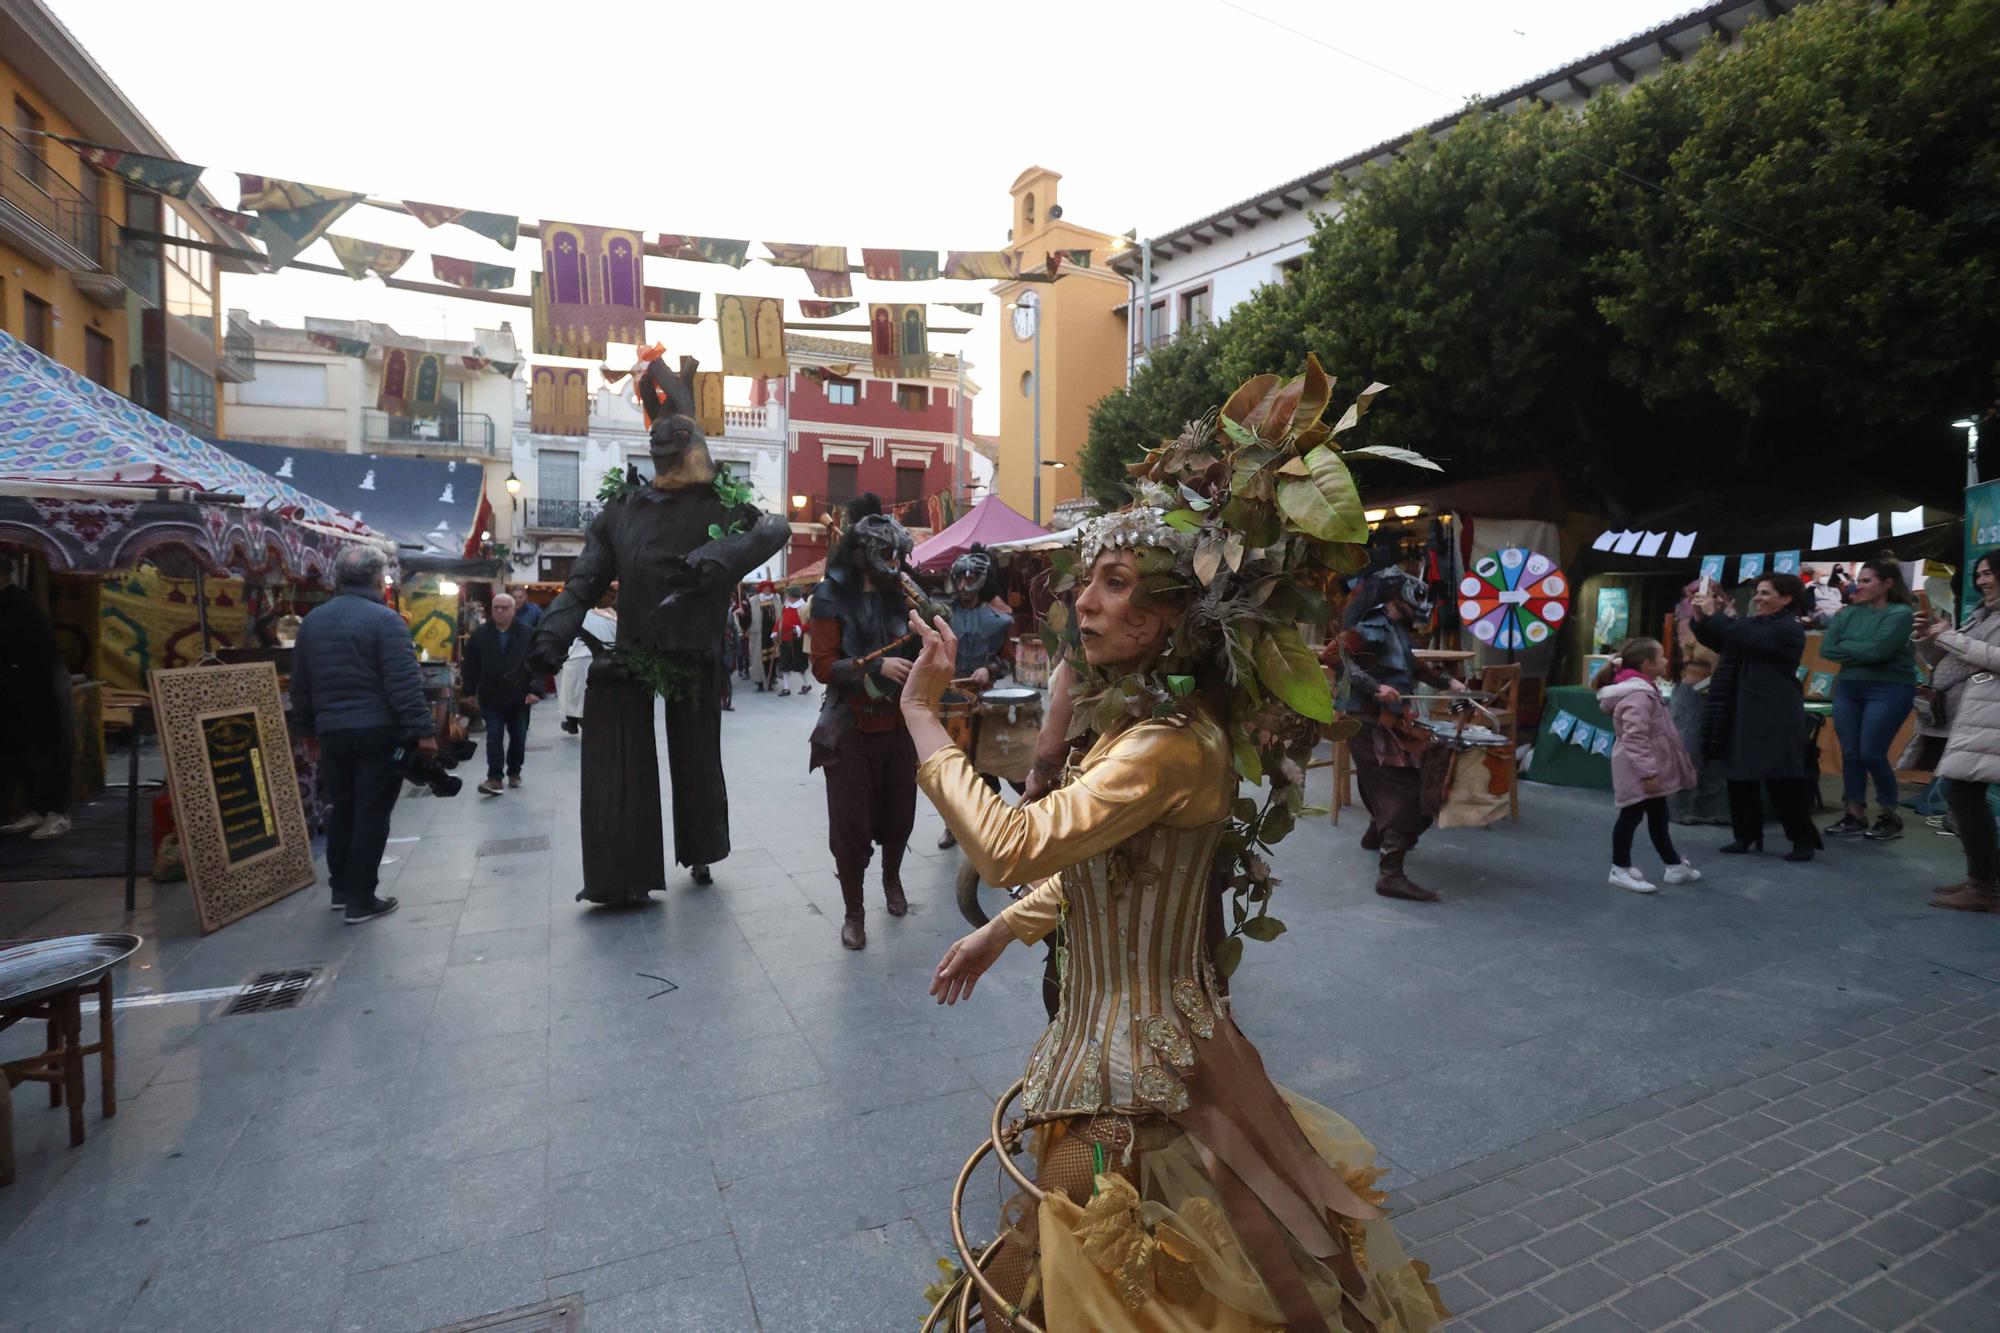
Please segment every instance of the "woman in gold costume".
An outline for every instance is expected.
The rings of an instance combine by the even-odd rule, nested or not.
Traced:
[[[1325,683],[1292,623],[1325,618],[1301,559],[1330,568],[1352,525],[1327,523],[1286,481],[1338,484],[1346,473],[1318,420],[1331,387],[1312,362],[1301,381],[1246,385],[1224,410],[1226,445],[1212,419],[1149,458],[1139,505],[1084,526],[1076,563],[1074,617],[1055,616],[1080,685],[1076,713],[1096,738],[1054,791],[1029,805],[1007,806],[980,781],[935,714],[956,650],[948,625],[913,622],[925,645],[901,700],[919,760],[918,780],[985,881],[1036,886],[994,921],[953,944],[936,970],[931,992],[946,1005],[967,997],[1009,944],[1066,931],[1060,1010],[1030,1055],[1019,1103],[1033,1135],[1034,1181],[1008,1209],[1000,1241],[981,1256],[960,1243],[986,1327],[1066,1333],[1233,1333],[1430,1330],[1445,1317],[1422,1263],[1407,1258],[1381,1210],[1371,1146],[1340,1116],[1277,1088],[1232,1018],[1213,961],[1232,968],[1242,939],[1273,937],[1283,926],[1247,926],[1267,916],[1273,879],[1257,850],[1282,836],[1299,804],[1300,762],[1333,712]],[[1232,866],[1237,930],[1212,951],[1203,931],[1217,856]],[[1186,494],[1189,474],[1218,481],[1200,510],[1159,508]],[[1262,809],[1238,796],[1238,777],[1271,779],[1273,793]],[[994,1134],[1003,1151],[1018,1142],[1012,1128]]]

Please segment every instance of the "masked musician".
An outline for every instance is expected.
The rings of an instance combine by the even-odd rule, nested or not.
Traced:
[[[900,918],[909,911],[899,873],[915,818],[915,756],[896,702],[918,648],[908,636],[908,616],[915,599],[905,566],[914,543],[904,526],[881,512],[880,497],[866,493],[848,504],[848,525],[827,563],[827,575],[811,598],[808,633],[812,672],[826,688],[811,740],[810,769],[825,769],[830,846],[845,906],[840,940],[849,950],[865,948],[864,882],[874,847],[881,847],[883,894],[889,915]]]

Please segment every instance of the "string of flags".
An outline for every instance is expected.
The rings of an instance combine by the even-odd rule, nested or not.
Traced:
[[[1753,581],[1769,572],[1799,574],[1804,553],[1872,543],[1882,539],[1883,515],[1878,513],[1814,524],[1810,547],[1764,553],[1737,555],[1738,583]],[[1591,550],[1618,555],[1685,560],[1693,554],[1699,533],[1609,529],[1600,533],[1591,544]],[[1888,513],[1888,535],[1895,538],[1920,531],[1925,525],[1922,505]],[[1700,556],[1702,575],[1724,585],[1728,555],[1713,554]]]
[[[1550,734],[1593,755],[1608,756],[1615,741],[1615,731],[1610,725],[1595,726],[1560,708],[1549,725]]]

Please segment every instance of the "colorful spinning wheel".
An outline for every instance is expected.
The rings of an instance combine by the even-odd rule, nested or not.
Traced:
[[[1460,584],[1460,617],[1480,642],[1498,649],[1518,650],[1543,644],[1566,616],[1570,590],[1565,576],[1552,559],[1520,547],[1508,547],[1479,559]]]

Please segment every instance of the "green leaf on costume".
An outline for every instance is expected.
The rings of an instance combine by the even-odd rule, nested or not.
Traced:
[[[1245,936],[1264,942],[1273,941],[1287,930],[1285,923],[1278,919],[1266,915],[1250,919],[1242,924],[1242,931]]]
[[[1258,680],[1294,711],[1309,719],[1325,723],[1332,723],[1334,715],[1332,696],[1323,670],[1316,656],[1290,625],[1269,627],[1258,643],[1255,657]]]
[[[1239,730],[1232,733],[1232,746],[1235,770],[1246,780],[1254,784],[1263,781],[1263,768],[1255,743],[1246,731]]]
[[[1214,951],[1214,962],[1217,972],[1225,978],[1232,976],[1241,961],[1244,946],[1240,937],[1231,936],[1218,943]]]
[[[1253,431],[1224,414],[1219,421],[1220,427],[1232,442],[1243,448],[1258,446],[1261,442]]]
[[[1324,446],[1317,446],[1303,457],[1311,477],[1288,479],[1278,489],[1278,503],[1283,512],[1309,534],[1328,542],[1365,542],[1369,533],[1362,503],[1350,473],[1338,453]]]
[[[707,535],[713,540],[721,540],[725,535],[723,530],[719,524],[709,524],[707,530]]]
[[[1186,698],[1192,693],[1195,687],[1195,678],[1191,675],[1168,675],[1166,679],[1169,690],[1175,698]]]
[[[1182,532],[1191,534],[1199,531],[1202,525],[1199,517],[1192,509],[1178,509],[1166,513],[1162,520],[1166,525]]]
[[[1286,806],[1280,805],[1271,809],[1265,816],[1260,825],[1258,835],[1259,840],[1267,846],[1277,843],[1292,831],[1295,822],[1293,812]]]
[[[1401,462],[1414,466],[1442,472],[1442,466],[1421,454],[1411,450],[1389,445],[1371,445],[1366,447],[1344,450],[1345,456],[1374,456]]]

